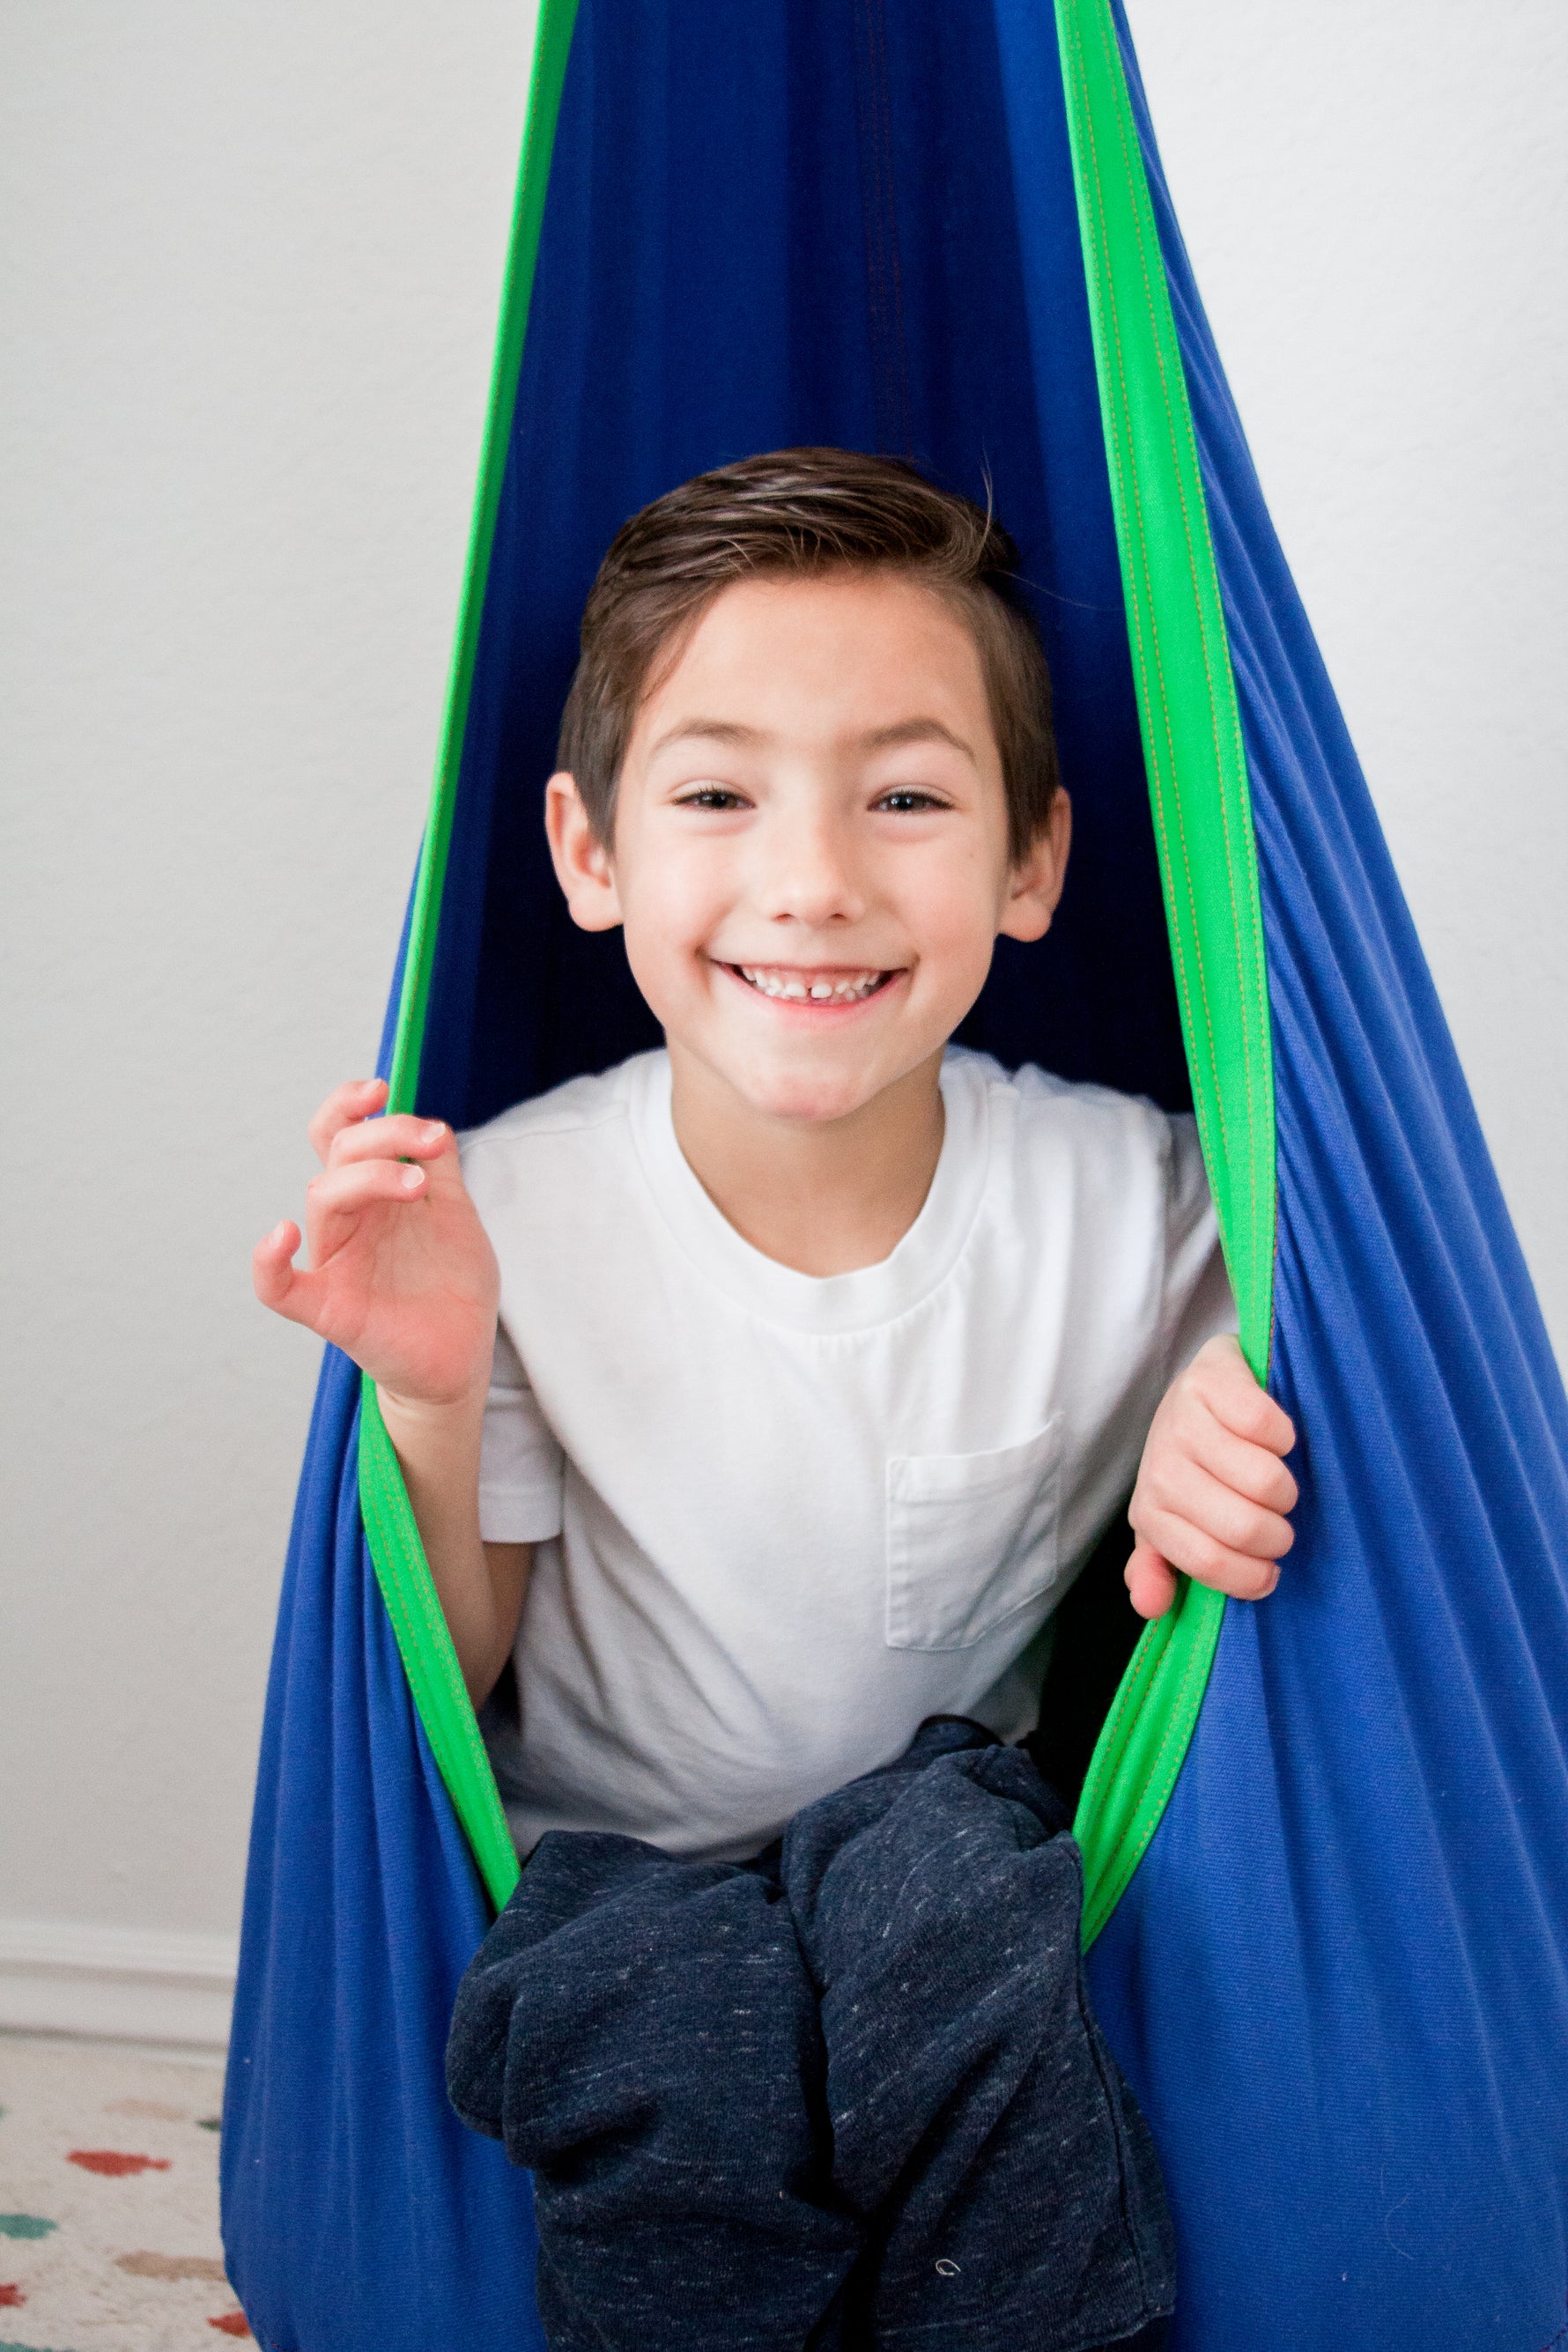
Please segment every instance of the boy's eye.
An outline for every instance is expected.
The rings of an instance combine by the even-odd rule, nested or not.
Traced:
[[[721,811],[729,811],[747,805],[742,795],[728,788],[714,784],[704,784],[680,796],[675,805]]]
[[[874,805],[877,809],[898,813],[915,813],[934,809],[944,809],[950,804],[935,794],[921,788],[912,787],[891,788],[879,796]]]

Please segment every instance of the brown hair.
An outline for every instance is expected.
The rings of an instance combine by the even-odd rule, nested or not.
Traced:
[[[903,461],[827,447],[804,447],[766,454],[697,477],[651,503],[624,524],[610,545],[585,604],[581,629],[581,656],[563,716],[557,762],[573,774],[596,835],[609,841],[619,771],[650,673],[662,653],[672,657],[709,603],[733,582],[763,576],[890,571],[931,584],[968,625],[979,652],[1005,788],[1011,859],[1021,862],[1044,825],[1058,782],[1049,675],[1035,623],[1017,591],[1018,550],[998,521],[966,498],[941,490]]]

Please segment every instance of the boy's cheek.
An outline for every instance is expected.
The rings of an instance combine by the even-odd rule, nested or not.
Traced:
[[[715,933],[729,898],[719,865],[708,845],[682,845],[657,860],[629,859],[617,869],[628,955],[648,971],[694,959]]]
[[[991,969],[996,937],[989,898],[976,891],[972,902],[955,909],[950,897],[931,911],[927,921],[921,960],[922,991],[951,1034],[977,1000]]]
[[[655,937],[637,933],[630,923],[624,926],[627,961],[639,991],[663,1026],[678,1024],[683,996],[689,1000],[696,978],[682,991],[668,947]]]

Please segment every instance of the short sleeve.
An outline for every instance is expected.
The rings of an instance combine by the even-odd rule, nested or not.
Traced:
[[[516,1349],[503,1329],[498,1327],[481,1443],[479,1489],[480,1534],[485,1542],[531,1543],[546,1540],[561,1533],[563,1454],[541,1411]]]
[[[1169,1121],[1171,1145],[1166,1190],[1165,1276],[1163,1318],[1165,1331],[1164,1380],[1167,1383],[1184,1370],[1208,1338],[1237,1330],[1237,1315],[1220,1243],[1219,1232],[1194,1117],[1175,1115]]]

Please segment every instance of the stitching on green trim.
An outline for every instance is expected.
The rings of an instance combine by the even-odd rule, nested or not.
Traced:
[[[1222,788],[1218,802],[1226,846],[1226,876],[1237,953],[1237,992],[1245,1023],[1262,1035],[1267,1028],[1266,957],[1258,891],[1247,891],[1245,914],[1237,894],[1237,870],[1232,827],[1236,814],[1232,792]],[[1267,1233],[1258,1192],[1257,1152],[1250,1150],[1247,1155],[1252,1244],[1256,1255],[1262,1255]],[[1236,775],[1246,774],[1246,750],[1235,693],[1225,698]],[[1202,470],[1189,402],[1184,402],[1176,417],[1195,481],[1202,485]],[[1218,599],[1221,592],[1205,499],[1200,505],[1197,523]],[[1249,1134],[1255,1134],[1261,1113],[1254,1102],[1253,1055],[1249,1050],[1242,1056],[1247,1094]],[[1250,936],[1254,952],[1254,974],[1250,979],[1241,949],[1244,927]],[[1206,651],[1211,620],[1205,604],[1201,614]],[[1223,604],[1218,617],[1224,630]],[[1224,650],[1229,664],[1228,638]]]
[[[1237,1001],[1244,1026],[1242,1073],[1247,1096],[1248,1148],[1243,1155],[1248,1198],[1246,1240],[1254,1267],[1267,1254],[1268,1221],[1259,1198],[1258,1155],[1253,1144],[1262,1110],[1255,1096],[1252,1034],[1266,1035],[1267,1006],[1260,909],[1255,890],[1247,892],[1245,914],[1237,897],[1233,776],[1246,774],[1245,750],[1235,697],[1217,691],[1214,632],[1216,618],[1205,590],[1205,576],[1213,576],[1215,598],[1219,593],[1212,535],[1201,494],[1202,474],[1188,400],[1172,400],[1166,342],[1151,278],[1150,242],[1158,238],[1145,178],[1128,145],[1131,110],[1119,109],[1116,115],[1117,134],[1132,201],[1132,218],[1147,305],[1154,330],[1152,340],[1173,462],[1173,472],[1186,548],[1207,691],[1206,700],[1219,788],[1215,798],[1226,846],[1226,885],[1231,913]],[[1121,65],[1109,14],[1099,16],[1102,60],[1112,70]],[[1184,453],[1200,495],[1195,530],[1207,563],[1200,564],[1182,458]],[[1213,1062],[1214,1042],[1201,941],[1194,938]],[[1182,861],[1195,934],[1197,920],[1184,825],[1181,825]],[[1104,203],[1092,116],[1085,123],[1103,221]],[[1116,336],[1118,374],[1125,414],[1131,415],[1118,329]],[[1222,1143],[1227,1170],[1231,1164],[1222,1092],[1218,1099]],[[1242,940],[1250,935],[1257,977],[1249,976]],[[1228,768],[1221,734],[1221,703],[1224,707],[1232,766]],[[1150,588],[1147,562],[1142,572],[1145,595]],[[1106,250],[1102,226],[1097,230],[1100,251]]]
[[[1136,545],[1130,551],[1139,572],[1141,592],[1130,616],[1138,643],[1145,714],[1157,708],[1164,732],[1166,759],[1163,766],[1154,758],[1158,791],[1152,795],[1154,816],[1166,849],[1165,872],[1173,877],[1178,859],[1171,854],[1166,800],[1172,803],[1193,936],[1191,949],[1211,1067],[1216,1066],[1215,1038],[1201,940],[1190,851],[1180,796],[1175,788],[1177,760],[1146,543],[1147,530],[1137,467],[1123,475],[1119,456],[1111,456],[1119,482],[1131,485],[1131,502],[1137,518]],[[1114,358],[1128,445],[1132,445],[1132,402],[1127,381],[1119,320],[1113,305],[1100,315]],[[1086,116],[1086,142],[1100,209],[1094,234],[1109,276],[1109,250],[1104,226],[1107,211],[1093,116]],[[1170,923],[1174,962],[1191,1028],[1195,1030],[1187,970],[1188,949],[1178,922]],[[1229,1165],[1224,1097],[1215,1091],[1220,1132],[1214,1148],[1215,1157]],[[1158,689],[1157,700],[1151,699],[1144,646],[1145,635],[1152,648]],[[1152,315],[1154,305],[1142,237],[1139,248],[1147,306]],[[1155,355],[1160,365],[1163,402],[1169,425],[1169,390],[1156,336]],[[1201,1089],[1195,1105],[1201,1129],[1209,1124]],[[1072,36],[1082,70],[1083,53],[1075,30]],[[1183,522],[1192,561],[1184,502]],[[1173,897],[1173,879],[1165,885],[1167,897]],[[1154,738],[1151,728],[1151,752],[1154,754]]]
[[[1273,1157],[1268,995],[1244,745],[1194,424],[1150,194],[1109,0],[1056,0],[1072,155],[1129,629],[1177,991],[1194,1080],[1194,1100],[1251,1354],[1260,1344],[1256,1324],[1271,1320],[1270,1244],[1277,1171],[1265,1212],[1263,1155]],[[1224,1597],[1184,1580],[1180,1607],[1141,1638],[1097,1745],[1077,1823],[1094,1875],[1084,1940],[1100,1932],[1147,1849],[1184,1760],[1227,1611]]]
[[[1159,710],[1166,755],[1173,782],[1177,758],[1156,626],[1152,625],[1153,589],[1145,551],[1145,521],[1136,468],[1124,470],[1117,435],[1109,436],[1108,454],[1125,503],[1132,505],[1138,520],[1137,543],[1131,551],[1139,572],[1142,595],[1131,611],[1145,711]],[[1142,1659],[1135,1659],[1120,1690],[1104,1733],[1114,1769],[1169,1649],[1169,1628],[1162,1639],[1142,1641]],[[1112,350],[1127,436],[1131,445],[1131,404],[1117,314],[1111,305],[1100,313],[1104,339]],[[1091,228],[1103,269],[1109,271],[1109,249],[1105,228],[1104,190],[1092,115],[1086,120],[1086,143],[1100,208]],[[1177,974],[1191,1028],[1195,1028],[1185,948],[1173,906],[1170,927]],[[1176,866],[1165,817],[1167,796],[1175,797],[1156,770],[1160,787],[1153,796],[1153,813],[1165,849],[1164,874],[1173,876]],[[1197,917],[1190,854],[1178,798],[1175,806],[1180,857],[1195,943]],[[1099,1884],[1114,1873],[1139,1822],[1136,1811],[1119,1834],[1109,1857],[1110,1870],[1098,1873]],[[1197,954],[1197,978],[1211,1061],[1215,1056],[1213,1024],[1200,949]],[[1151,637],[1159,698],[1152,700],[1148,670]],[[1082,71],[1082,50],[1074,26],[1070,34]],[[1220,1107],[1220,1150],[1226,1145],[1223,1101]],[[1198,1105],[1202,1124],[1207,1125],[1201,1091]],[[1145,298],[1152,299],[1145,268]],[[1174,884],[1166,882],[1167,897]]]
[[[1146,1632],[1141,1640],[1126,1672],[1101,1735],[1113,1767],[1126,1745],[1130,1716],[1135,1717],[1147,1689],[1155,1674],[1166,1643],[1151,1642]]]
[[[1113,1910],[1121,1890],[1130,1880],[1152,1841],[1187,1753],[1191,1735],[1182,1737],[1187,1701],[1194,1687],[1206,1685],[1224,1614],[1223,1603],[1213,1610],[1213,1624],[1202,1626],[1188,1654],[1155,1750],[1146,1790],[1156,1794],[1157,1803],[1138,1805],[1124,1822],[1108,1854],[1102,1856],[1096,1875],[1094,1897],[1084,1920],[1085,1940],[1090,1940]],[[1190,1586],[1185,1606],[1205,1605],[1195,1598],[1206,1589]],[[1118,1886],[1118,1896],[1106,1904],[1102,1891],[1108,1883]],[[1170,1649],[1168,1640],[1157,1654],[1162,1664]]]
[[[1153,621],[1152,581],[1143,548],[1144,518],[1136,467],[1124,474],[1115,435],[1109,436],[1108,454],[1125,503],[1131,503],[1138,516],[1138,546],[1130,551],[1141,572],[1142,597],[1134,600],[1131,617],[1143,692],[1142,702],[1145,714],[1157,708],[1164,731],[1167,770],[1173,780],[1177,759],[1157,629]],[[1215,1038],[1201,949],[1196,940],[1197,916],[1190,856],[1179,799],[1173,793],[1180,854],[1193,929],[1196,975],[1212,1065],[1215,1059]],[[1109,251],[1104,226],[1106,209],[1093,119],[1089,116],[1085,122],[1086,141],[1100,209],[1091,230],[1109,275]],[[1131,404],[1121,341],[1120,322],[1112,307],[1108,317],[1101,311],[1102,331],[1114,353],[1117,380],[1131,441]],[[1168,786],[1163,781],[1152,797],[1153,814],[1166,854],[1162,863],[1163,893],[1173,899],[1173,875],[1177,861],[1171,849],[1165,804]],[[1195,1031],[1185,948],[1178,921],[1169,922],[1176,974],[1190,1029]],[[1145,635],[1150,637],[1159,695],[1151,696]],[[1226,1159],[1223,1097],[1218,1104],[1220,1132],[1215,1157]],[[1068,31],[1082,69],[1083,54],[1075,26]],[[1150,742],[1158,781],[1163,778],[1151,728]],[[1202,1098],[1195,1104],[1201,1129],[1208,1124]],[[1145,272],[1145,294],[1151,295]]]
[[[1186,1700],[1194,1685],[1205,1685],[1212,1663],[1220,1612],[1215,1611],[1215,1638],[1209,1640],[1207,1626],[1200,1628],[1200,1640],[1193,1645],[1181,1670],[1174,1705],[1169,1709],[1156,1748],[1149,1786],[1157,1792],[1158,1805],[1139,1807],[1118,1834],[1101,1877],[1116,1878],[1121,1874],[1117,1865],[1131,1853],[1134,1869],[1150,1843],[1187,1752],[1191,1734],[1182,1737]],[[1168,1643],[1160,1654],[1163,1660],[1168,1652]],[[1192,1586],[1185,1605],[1192,1606]]]
[[[373,1505],[380,1534],[402,1573],[386,1596],[398,1631],[399,1621],[407,1643],[429,1664],[429,1650],[451,1640],[443,1613],[439,1608],[423,1555],[409,1541],[385,1488],[386,1465],[375,1464],[373,1473],[376,1488]],[[443,1728],[447,1738],[455,1737],[474,1765],[490,1769],[477,1722],[465,1693],[465,1704],[461,1711],[455,1706]]]
[[[1152,1822],[1141,1832],[1140,1827],[1147,1810],[1141,1804],[1125,1812],[1109,1852],[1102,1855],[1097,1877],[1097,1890],[1107,1883],[1115,1885],[1123,1881],[1122,1861],[1135,1845],[1139,1857],[1152,1832]],[[1170,1653],[1170,1633],[1152,1654],[1152,1669],[1140,1692],[1141,1706],[1161,1666],[1164,1665]],[[1169,1732],[1163,1732],[1155,1748],[1153,1763],[1147,1786],[1152,1786],[1163,1778],[1162,1764],[1169,1746]],[[1178,1694],[1186,1687],[1186,1673],[1184,1669]]]
[[[1173,473],[1204,662],[1210,733],[1222,781],[1220,801],[1223,819],[1225,798],[1214,673],[1210,656],[1207,620],[1195,557],[1163,337],[1150,270],[1147,232],[1152,220],[1140,196],[1126,139],[1127,121],[1119,110],[1116,125],[1124,170],[1133,189],[1133,222],[1147,310],[1153,329],[1152,347],[1160,379],[1161,405],[1174,462]],[[1196,963],[1211,1066],[1217,1070],[1217,1055],[1190,854],[1175,772],[1176,754],[1170,745],[1171,778],[1193,933],[1193,953]],[[1158,626],[1149,563],[1143,561],[1144,591],[1149,604],[1149,625],[1158,645]],[[1223,1092],[1217,1096],[1221,1150],[1226,1169],[1231,1164]],[[1108,17],[1100,18],[1102,53],[1109,65],[1113,31]],[[1121,366],[1121,346],[1118,333],[1118,364],[1124,406],[1131,422],[1132,404]],[[1091,121],[1089,135],[1095,160],[1097,193],[1100,188],[1097,149]],[[1163,664],[1160,666],[1162,701],[1164,698]]]
[[[413,1699],[443,1781],[454,1797],[469,1845],[491,1898],[499,1909],[516,1883],[519,1864],[446,1621],[439,1609],[391,1441],[382,1422],[372,1382],[362,1382],[358,1461],[362,1517],[380,1591],[395,1634]]]
[[[1258,993],[1249,980],[1242,947],[1244,929],[1250,932],[1260,976],[1264,967],[1260,915],[1255,894],[1249,892],[1246,924],[1237,897],[1233,796],[1220,738],[1220,704],[1223,700],[1229,721],[1226,730],[1236,773],[1245,773],[1245,751],[1236,698],[1216,693],[1213,643],[1214,616],[1204,591],[1181,461],[1184,450],[1201,491],[1202,473],[1189,402],[1172,403],[1166,380],[1164,338],[1161,333],[1154,341],[1176,462],[1174,470],[1192,577],[1207,685],[1212,735],[1220,782],[1217,803],[1226,845],[1226,883],[1231,911],[1238,1002],[1248,1027],[1259,1013]],[[1126,144],[1131,114],[1118,112],[1118,130],[1125,163],[1134,188],[1134,221],[1147,293],[1152,297],[1148,263],[1149,239],[1158,240],[1152,204]],[[1249,1203],[1249,1241],[1256,1255],[1261,1242],[1256,1151],[1246,1153]],[[1205,502],[1200,501],[1195,528],[1218,595],[1217,570]],[[1254,1095],[1252,1054],[1243,1053],[1243,1075],[1247,1098],[1249,1137],[1255,1132],[1258,1112]],[[1108,59],[1113,33],[1108,19],[1100,19]]]

